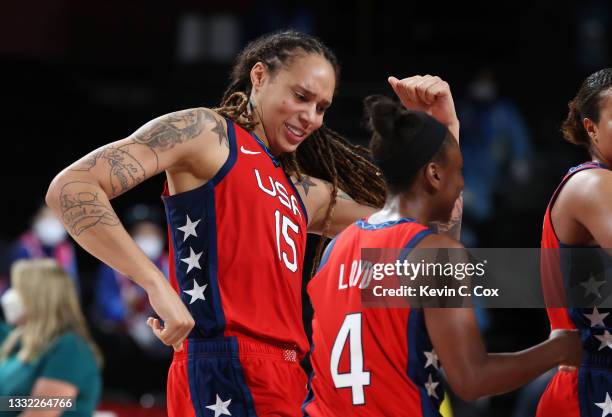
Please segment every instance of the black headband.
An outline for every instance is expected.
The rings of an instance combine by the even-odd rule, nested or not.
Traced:
[[[390,152],[385,152],[388,156],[383,159],[377,159],[376,162],[385,173],[392,171],[385,169],[387,164],[394,165],[397,161],[397,157],[401,158],[401,163],[405,168],[397,179],[400,180],[417,173],[440,149],[448,133],[448,129],[434,118],[424,113],[421,113],[425,120],[420,130],[414,133],[413,139],[408,143],[404,145],[398,141],[396,144],[388,143]],[[401,134],[401,126],[396,129],[397,134]],[[393,181],[394,177],[387,180]],[[386,138],[385,141],[390,141]],[[401,152],[401,155],[396,154]]]

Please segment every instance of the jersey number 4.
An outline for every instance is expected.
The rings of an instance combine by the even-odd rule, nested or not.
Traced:
[[[351,388],[353,405],[361,405],[365,404],[364,386],[370,385],[370,372],[364,371],[364,360],[362,342],[362,313],[354,313],[346,315],[343,323],[338,333],[332,349],[331,355],[330,368],[333,381],[336,388]],[[350,370],[346,373],[340,373],[338,372],[341,355],[345,347],[347,339],[349,340],[350,364]]]

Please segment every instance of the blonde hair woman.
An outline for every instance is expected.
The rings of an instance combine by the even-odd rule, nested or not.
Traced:
[[[0,396],[74,397],[74,412],[70,415],[81,416],[91,416],[100,397],[101,387],[100,369],[102,362],[101,353],[91,338],[79,305],[73,281],[54,260],[47,259],[17,261],[11,269],[11,288],[2,297],[2,305],[7,322],[12,328],[0,322]],[[35,411],[35,417],[61,416],[62,410]],[[30,416],[31,410],[26,410],[21,414],[17,411],[4,413],[0,410],[0,416],[11,415]]]

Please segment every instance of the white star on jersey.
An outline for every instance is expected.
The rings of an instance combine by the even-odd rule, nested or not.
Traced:
[[[598,351],[601,350],[606,347],[612,349],[612,334],[611,334],[606,330],[605,330],[603,335],[595,335],[594,337],[598,339],[601,343],[600,348],[599,346]]]
[[[606,392],[606,395],[605,402],[599,403],[594,403],[595,405],[603,410],[602,413],[601,417],[605,417],[612,413],[612,400],[610,397],[609,393]]]
[[[222,401],[217,393],[216,398],[216,403],[211,405],[206,406],[206,408],[211,410],[214,411],[214,417],[218,417],[222,415],[231,415],[231,414],[228,409],[229,406],[232,400],[230,399],[226,401]]]
[[[604,313],[602,314],[598,312],[597,307],[594,307],[592,314],[585,314],[583,313],[585,317],[587,317],[590,321],[591,322],[590,327],[594,327],[598,326],[605,327],[604,321],[605,317],[609,315],[609,313]]]
[[[431,352],[425,351],[423,352],[427,360],[425,365],[424,368],[426,368],[431,365],[432,365],[437,369],[439,369],[438,361],[439,359],[435,351],[436,350],[429,351]]]
[[[587,282],[582,282],[580,285],[584,287],[586,292],[585,294],[585,298],[589,296],[589,294],[593,294],[598,298],[602,297],[601,296],[599,292],[599,287],[600,287],[605,284],[605,281],[596,281],[594,276],[592,274]]]
[[[439,384],[439,382],[434,382],[432,379],[432,374],[429,374],[428,382],[424,382],[426,383],[424,385],[427,391],[428,396],[432,396],[437,399],[439,399],[437,395],[435,390],[436,388]]]
[[[198,253],[194,253],[193,249],[190,246],[189,251],[190,249],[190,255],[189,257],[180,259],[180,260],[188,265],[187,273],[189,273],[191,269],[196,268],[201,270],[200,263],[199,265],[199,260],[203,252]]]
[[[194,303],[196,300],[200,299],[205,301],[205,299],[204,292],[208,284],[204,284],[203,286],[199,286],[199,285],[196,280],[197,279],[193,279],[193,288],[190,290],[184,290],[184,292],[191,296],[190,304]]]
[[[184,235],[183,242],[190,236],[198,237],[195,228],[199,223],[201,219],[196,220],[198,221],[192,222],[188,215],[186,215],[186,224],[183,226],[176,228],[179,230],[183,231]]]

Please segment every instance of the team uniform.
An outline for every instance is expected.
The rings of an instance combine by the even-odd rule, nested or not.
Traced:
[[[170,196],[166,188],[163,196],[169,228],[170,264],[170,281],[195,320],[195,326],[185,342],[183,351],[175,353],[169,372],[167,394],[169,416],[174,417],[239,416],[300,416],[300,405],[306,394],[307,379],[299,364],[309,346],[303,329],[301,298],[302,264],[306,242],[307,213],[296,189],[278,161],[258,138],[228,120],[229,157],[215,177],[198,188]]]
[[[583,247],[564,245],[556,235],[551,219],[551,210],[562,188],[571,177],[578,172],[590,169],[608,169],[601,164],[596,162],[588,162],[570,169],[552,196],[545,214],[541,245],[542,249],[541,267],[542,283],[547,305],[552,307],[547,310],[552,329],[579,329],[583,347],[583,357],[581,365],[576,372],[558,372],[549,384],[540,401],[537,417],[565,416],[570,417],[601,417],[612,413],[612,338],[612,317],[607,317],[612,310],[592,308],[574,308],[572,302],[584,296],[583,301],[591,302],[604,300],[610,292],[606,279],[600,277],[611,267],[610,259],[595,247],[588,251]]]
[[[310,391],[303,407],[304,415],[309,417],[336,416],[440,416],[439,407],[444,395],[439,369],[439,362],[426,330],[423,310],[407,308],[362,308],[361,286],[365,287],[363,273],[351,273],[361,260],[361,248],[404,248],[402,257],[432,231],[412,219],[405,218],[374,225],[362,219],[350,226],[332,241],[324,254],[319,271],[307,286],[314,310],[311,356],[313,371],[310,382]]]

